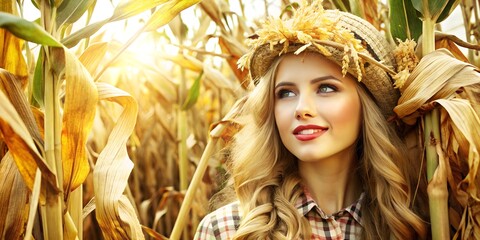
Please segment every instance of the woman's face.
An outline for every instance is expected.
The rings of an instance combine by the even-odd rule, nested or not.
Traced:
[[[354,157],[355,143],[359,134],[361,122],[361,106],[356,87],[357,81],[349,75],[343,77],[339,66],[321,55],[313,53],[296,55],[290,54],[284,56],[279,65],[275,79],[275,119],[282,142],[290,152],[302,161],[311,162],[321,161],[325,159],[341,159]]]

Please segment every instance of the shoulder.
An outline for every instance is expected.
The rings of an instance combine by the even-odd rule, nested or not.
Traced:
[[[238,201],[226,205],[210,213],[203,218],[198,227],[194,239],[203,240],[231,239],[235,233],[239,226],[241,217],[239,209],[239,202]]]

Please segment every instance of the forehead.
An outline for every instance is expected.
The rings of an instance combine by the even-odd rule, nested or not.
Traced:
[[[341,70],[341,67],[337,64],[318,53],[312,52],[305,52],[298,55],[291,53],[282,56],[279,62],[276,73],[275,78],[275,82],[286,81],[290,81],[308,78],[304,80],[310,80],[317,77],[330,75],[338,79],[353,78],[348,75],[344,77]]]

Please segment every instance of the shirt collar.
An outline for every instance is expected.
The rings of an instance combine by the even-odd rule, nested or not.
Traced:
[[[298,211],[302,216],[307,216],[305,215],[313,209],[317,209],[322,218],[326,218],[327,217],[312,197],[310,193],[307,188],[303,185],[303,190],[304,194],[301,195],[297,201],[296,205],[295,205]],[[364,202],[365,197],[365,193],[363,191],[360,196],[357,200],[347,207],[331,215],[334,216],[343,215],[344,212],[348,212],[361,226],[363,226],[361,216],[361,207]]]

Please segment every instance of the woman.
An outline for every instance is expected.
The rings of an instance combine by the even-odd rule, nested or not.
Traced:
[[[405,156],[405,148],[387,120],[391,116],[399,94],[393,87],[392,79],[380,66],[379,61],[384,65],[393,67],[392,49],[377,30],[367,22],[350,14],[322,9],[321,1],[314,1],[311,5],[305,4],[293,12],[292,18],[287,20],[268,19],[250,44],[252,48],[240,61],[240,65],[249,67],[250,75],[257,83],[244,106],[244,128],[236,135],[235,144],[232,148],[231,176],[238,201],[225,205],[205,217],[197,230],[196,239],[413,239],[426,237],[426,225],[415,211],[414,194],[414,176],[420,169],[410,166]]]

